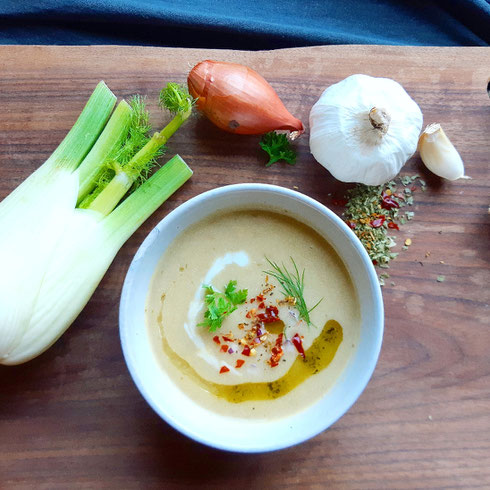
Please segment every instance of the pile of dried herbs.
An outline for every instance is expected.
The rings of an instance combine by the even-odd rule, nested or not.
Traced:
[[[414,203],[412,194],[418,184],[424,192],[427,184],[418,175],[401,177],[380,186],[368,186],[361,184],[347,191],[347,201],[344,216],[345,221],[358,237],[366,249],[374,265],[387,269],[391,260],[399,254],[390,251],[396,244],[394,237],[388,234],[390,229],[399,230],[399,225],[403,225],[415,215],[413,211],[401,211],[406,206],[410,206]],[[388,275],[383,273],[380,277],[380,284],[384,283],[383,278]],[[403,250],[409,247],[404,245]]]

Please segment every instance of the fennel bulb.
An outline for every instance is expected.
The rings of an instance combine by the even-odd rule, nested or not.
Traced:
[[[87,303],[121,246],[146,219],[156,209],[193,174],[179,155],[173,158],[118,205],[126,193],[116,195],[105,188],[99,191],[106,201],[111,203],[106,212],[76,208],[77,204],[83,197],[80,193],[82,186],[86,195],[97,186],[93,176],[100,177],[100,169],[121,145],[130,131],[132,110],[125,102],[121,102],[107,123],[115,103],[115,97],[102,81],[95,90],[74,126],[55,152],[45,163],[0,203],[0,269],[0,363],[11,365],[28,361],[50,347],[72,323]],[[147,161],[155,157],[158,147],[146,153]]]

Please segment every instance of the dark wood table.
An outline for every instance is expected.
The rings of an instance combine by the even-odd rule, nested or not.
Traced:
[[[259,150],[257,137],[228,135],[197,116],[171,140],[168,156],[178,152],[195,171],[193,178],[158,210],[123,247],[86,308],[65,335],[43,355],[25,365],[0,368],[0,488],[177,488],[194,485],[206,488],[419,488],[490,487],[490,436],[489,213],[490,101],[485,90],[490,72],[490,48],[431,48],[352,46],[317,47],[263,52],[244,52],[128,47],[26,47],[0,46],[0,200],[12,190],[46,159],[73,123],[96,83],[103,78],[120,98],[135,93],[147,94],[155,125],[160,125],[165,116],[157,111],[157,91],[168,81],[184,81],[191,66],[203,59],[235,60],[253,67],[270,81],[292,113],[307,123],[310,108],[325,87],[355,72],[394,78],[402,84],[422,108],[425,123],[440,122],[463,157],[470,180],[447,182],[428,174],[416,154],[402,170],[406,174],[420,173],[429,184],[426,193],[415,192],[414,218],[398,231],[398,250],[408,236],[414,243],[393,262],[383,292],[386,311],[386,327],[381,357],[370,384],[352,409],[330,429],[304,444],[275,453],[252,455],[225,453],[198,444],[174,431],[149,408],[132,382],[123,360],[118,333],[118,306],[122,284],[133,255],[150,229],[175,207],[199,193],[221,185],[243,182],[263,182],[296,188],[341,213],[342,209],[331,201],[348,187],[335,179],[309,155],[308,134],[297,142],[298,164],[294,167],[281,163],[265,169],[265,155]]]

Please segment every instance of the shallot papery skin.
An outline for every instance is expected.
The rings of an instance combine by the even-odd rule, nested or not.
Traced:
[[[197,108],[214,124],[225,131],[238,134],[262,134],[275,130],[288,130],[300,134],[304,132],[304,127],[301,121],[290,114],[275,91],[263,77],[251,68],[240,64],[207,60],[199,63],[192,69],[188,76],[188,86],[190,94],[196,101]]]

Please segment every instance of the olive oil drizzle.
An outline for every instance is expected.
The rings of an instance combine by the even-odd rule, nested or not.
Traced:
[[[160,314],[157,319],[161,330],[162,343],[165,353],[180,370],[189,376],[205,390],[220,398],[224,399],[231,403],[239,403],[248,401],[267,400],[275,399],[284,396],[310,377],[326,368],[332,361],[343,339],[343,330],[340,324],[334,320],[327,321],[320,334],[305,352],[305,359],[299,356],[295,360],[287,373],[280,378],[272,382],[248,383],[233,385],[222,385],[205,380],[183,359],[175,353],[166,340],[163,334],[162,315]]]

